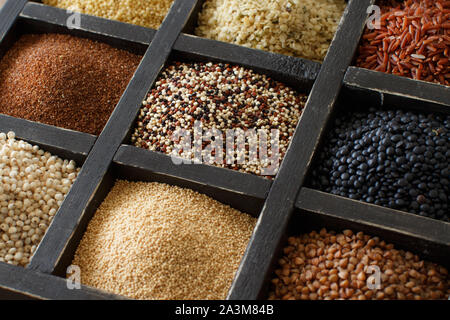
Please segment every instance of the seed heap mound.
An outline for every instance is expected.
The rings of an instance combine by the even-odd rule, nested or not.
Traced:
[[[268,0],[264,1],[246,0],[206,0],[198,20],[199,25],[195,31],[196,35],[208,38],[287,55],[320,61],[324,59],[336,30],[342,14],[346,6],[345,0]]]
[[[151,28],[158,29],[168,12],[173,2],[173,0],[93,0],[43,0],[43,3],[49,5],[71,10],[82,13],[133,24]]]
[[[450,85],[450,77],[449,51],[450,43],[450,2],[442,0],[409,0],[405,1],[383,1],[381,7],[381,23],[379,29],[365,29],[356,64],[361,67],[416,79],[439,83],[443,85]]]
[[[318,161],[319,165],[313,172],[312,185],[324,191],[354,199],[405,211],[450,222],[450,185],[449,181],[450,169],[450,116],[431,114],[427,115],[411,112],[370,109],[369,113],[356,112],[346,114],[336,120],[334,129],[329,133],[328,142]]]
[[[450,279],[445,268],[432,263],[421,260],[417,255],[401,250],[396,250],[392,244],[388,244],[377,237],[372,237],[359,232],[355,235],[350,229],[338,234],[323,229],[318,233],[314,231],[299,237],[291,237],[287,240],[289,244],[284,250],[284,255],[279,261],[279,267],[275,272],[276,276],[272,281],[272,288],[268,299],[298,300],[341,299],[376,300],[387,299],[391,300],[406,299],[410,300],[439,299],[447,299],[450,295]],[[379,268],[380,276],[380,288],[370,289],[374,284],[374,275],[377,267]]]
[[[279,130],[279,146],[280,162],[283,158],[300,117],[306,101],[306,96],[298,93],[281,83],[242,67],[225,64],[181,63],[176,62],[165,70],[144,102],[139,115],[137,125],[131,140],[136,146],[169,154],[177,150],[178,142],[172,136],[178,128],[189,130],[194,141],[194,127],[195,121],[201,121],[204,130],[215,128],[221,131],[225,142],[227,129],[242,129],[244,132],[249,129],[263,129],[269,138],[271,129]],[[245,152],[246,163],[240,164],[236,161],[229,164],[224,154],[224,161],[215,165],[248,173],[261,174],[261,168],[265,168],[268,164],[263,161],[250,162],[248,143]],[[194,158],[194,154],[183,152],[181,156],[188,159]],[[236,150],[236,159],[244,159],[242,155]]]
[[[56,213],[70,189],[78,174],[79,170],[73,161],[63,160],[28,143],[20,140],[16,140],[13,131],[6,134],[0,132],[0,261],[16,265],[25,266],[29,263],[32,256]]]
[[[103,290],[137,299],[224,299],[229,289],[256,222],[255,218],[224,205],[206,196],[190,190],[159,183],[150,183],[117,181],[115,185],[90,222],[74,257],[73,264],[80,266],[83,283]]]
[[[105,44],[86,39],[60,34],[28,34],[22,36],[5,55],[0,62],[0,113],[60,127],[98,135],[103,128],[125,89],[140,61],[140,57],[125,51],[117,49]]]

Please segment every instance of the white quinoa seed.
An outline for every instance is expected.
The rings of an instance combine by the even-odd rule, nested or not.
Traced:
[[[73,263],[81,268],[81,283],[135,299],[224,299],[229,289],[256,222],[255,218],[224,205],[206,196],[191,190],[159,183],[130,182],[119,180],[99,208],[90,222],[76,252]]]
[[[249,47],[313,60],[322,61],[326,54],[346,5],[345,0],[267,0],[263,1],[255,0],[206,0],[203,5],[203,9],[199,15],[199,25],[195,31],[196,35]]]
[[[52,220],[53,216],[59,208],[58,203],[62,201],[75,180],[79,171],[73,161],[63,160],[28,143],[20,140],[16,140],[13,132],[0,133],[0,261],[15,265],[26,266],[30,261],[35,249],[41,240]]]

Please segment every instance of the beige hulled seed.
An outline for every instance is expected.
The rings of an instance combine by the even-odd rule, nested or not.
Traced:
[[[73,265],[80,266],[82,283],[117,294],[138,299],[224,299],[229,289],[256,222],[256,219],[191,190],[159,183],[151,183],[118,181],[92,218],[75,254]]]
[[[320,61],[325,57],[332,39],[335,33],[342,14],[346,6],[345,0],[267,0],[263,1],[251,0],[205,0],[203,9],[199,15],[199,25],[195,31],[196,35],[209,38],[263,50]]]
[[[395,249],[393,245],[389,244],[377,237],[372,237],[359,232],[355,234],[350,230],[346,230],[341,233],[329,232],[325,228],[318,232],[314,231],[298,237],[289,237],[288,246],[284,248],[284,254],[278,263],[278,268],[272,281],[269,299],[299,300],[334,299],[356,299],[360,300],[373,299],[414,299],[418,300],[429,299],[446,299],[450,297],[450,279],[445,268],[436,264],[421,260],[418,256],[410,252]],[[370,266],[379,268],[380,274],[380,288],[369,288],[375,284],[372,277],[374,272]]]
[[[59,207],[58,203],[62,201],[76,178],[79,170],[73,161],[64,160],[45,152],[38,147],[21,140],[16,140],[13,132],[0,133],[0,261],[15,265],[26,266],[29,262],[36,247],[40,242],[51,222],[51,217],[55,214]],[[49,196],[51,190],[58,195],[59,201],[53,196]],[[64,184],[63,179],[69,181]]]
[[[61,8],[74,10],[83,13],[97,16],[105,18],[138,25],[155,29],[158,29],[168,12],[174,0],[87,0],[43,0],[43,3]]]
[[[139,63],[141,57],[124,50],[120,50],[107,44],[65,34],[46,33],[48,34],[24,34],[16,41],[0,60],[0,113],[14,117],[96,135],[100,134],[124,91]],[[50,159],[49,168],[53,164]],[[68,169],[73,170],[70,163]],[[57,161],[54,166],[60,165]]]

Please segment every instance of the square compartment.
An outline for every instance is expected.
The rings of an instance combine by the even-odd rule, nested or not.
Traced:
[[[246,52],[244,47],[241,53],[244,59],[248,63],[231,63],[223,57],[212,54],[215,45],[211,43],[205,43],[207,48],[195,53],[187,51],[184,47],[182,52],[176,46],[165,65],[165,67],[169,66],[172,62],[193,63],[206,63],[210,62],[215,63],[227,63],[231,65],[241,66],[254,71],[259,74],[265,75],[275,80],[283,83],[291,88],[296,92],[308,95],[313,85],[314,81],[310,79],[313,66],[304,66],[304,72],[297,75],[286,74],[280,69],[296,68],[296,61],[293,60],[288,62],[288,65],[279,65],[262,67],[257,63],[251,63],[251,52]],[[197,164],[194,166],[202,167],[208,170],[207,167],[214,167],[220,170],[218,172],[222,177],[229,173],[242,181],[254,181],[259,184],[264,184],[266,179],[255,174],[248,173],[244,173],[226,168],[221,168],[206,164]],[[149,159],[156,157],[165,157],[167,162],[171,162],[171,156],[164,153],[137,147],[131,144],[131,137],[136,127],[138,117],[128,129],[128,133],[122,143],[128,145],[127,149],[135,153],[140,152],[132,149],[135,148],[144,150],[148,155]],[[190,164],[187,165],[183,164],[179,167],[186,167],[193,166]],[[191,39],[184,39],[186,45]],[[280,160],[279,167],[281,167],[283,159]],[[286,154],[290,151],[288,147]],[[150,92],[154,86],[148,91]],[[247,185],[252,185],[248,182]]]
[[[115,48],[127,51],[137,55],[143,55],[147,48],[146,44],[136,42],[119,38],[109,32],[102,33],[89,31],[78,29],[69,29],[63,24],[59,24],[60,21],[37,20],[31,17],[20,16],[6,35],[0,46],[0,58],[1,60],[6,53],[22,35],[29,34],[45,34],[49,33],[60,34],[66,34],[77,37],[85,38],[107,44]],[[58,127],[58,129],[76,132],[73,130],[67,129]],[[81,132],[83,134],[93,136],[87,133]],[[51,125],[46,126],[51,127]]]
[[[341,115],[348,114],[352,112],[369,112],[369,108],[373,107],[377,110],[399,110],[417,112],[424,114],[428,114],[433,113],[445,116],[449,114],[449,109],[437,103],[425,101],[420,101],[416,99],[395,94],[387,94],[374,90],[359,88],[351,88],[345,87],[341,93],[334,111],[321,140],[320,146],[315,156],[308,174],[306,186],[324,190],[326,189],[322,186],[318,187],[313,183],[313,173],[319,165],[322,149],[328,142],[326,133],[334,129],[335,123],[335,119]],[[393,214],[399,210],[397,207],[391,207]],[[407,200],[410,198],[405,196],[402,200]],[[422,219],[429,219],[426,216]],[[354,199],[359,201],[359,198]]]
[[[197,3],[191,15],[189,20],[184,29],[183,32],[188,34],[195,35],[195,31],[198,26],[198,22],[199,14],[203,11],[203,7],[206,0],[201,0],[197,2]],[[214,41],[226,43],[232,46],[237,46],[241,48],[246,48],[250,50],[264,52],[268,54],[282,56],[288,56],[283,54],[269,51],[265,49],[257,49],[252,47],[248,47],[230,42],[219,40],[215,40],[211,39],[211,41]],[[314,59],[309,59],[302,57],[293,56],[289,56],[295,59],[298,59],[310,62],[314,61],[314,63],[321,63],[321,62],[312,60]],[[337,27],[342,21],[342,14],[340,18],[337,22]],[[349,1],[345,0],[347,3]],[[209,39],[208,37],[204,39]]]
[[[86,159],[90,149],[94,143],[96,139],[83,139],[83,137],[77,141],[72,140],[76,137],[73,132],[69,132],[61,134],[58,133],[57,143],[55,143],[55,129],[53,132],[44,126],[38,124],[30,123],[25,120],[17,119],[9,120],[8,130],[4,130],[3,122],[5,121],[4,116],[0,115],[0,132],[4,132],[5,134],[10,131],[14,131],[16,140],[22,140],[29,143],[34,146],[39,146],[40,149],[64,160],[75,160],[77,168],[82,168]],[[59,210],[64,204],[65,199],[56,212],[41,239],[34,253],[31,257],[30,262],[26,267],[28,269],[33,260],[34,255],[37,251],[42,241],[42,240],[50,229],[54,219],[59,215]],[[67,194],[72,192],[72,185]],[[76,178],[74,184],[78,181]]]
[[[446,268],[450,268],[450,261],[445,254],[446,249],[445,246],[433,245],[426,241],[411,234],[407,234],[388,228],[359,220],[352,221],[345,217],[347,212],[342,213],[338,211],[332,213],[319,211],[313,212],[300,209],[297,207],[290,220],[288,227],[282,240],[280,242],[276,254],[272,256],[272,265],[270,270],[266,277],[265,285],[260,292],[260,299],[267,299],[270,290],[272,286],[271,280],[276,276],[274,272],[279,266],[278,260],[284,255],[283,250],[288,244],[288,237],[295,236],[300,236],[313,231],[319,232],[322,228],[326,228],[327,232],[334,231],[339,233],[347,229],[351,229],[355,235],[358,231],[373,237],[379,237],[380,241],[384,241],[388,244],[394,244],[395,250],[401,250],[408,251],[419,256],[420,260],[431,261]],[[450,280],[447,275],[447,280]]]

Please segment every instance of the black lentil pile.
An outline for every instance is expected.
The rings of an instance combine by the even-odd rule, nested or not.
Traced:
[[[449,222],[450,184],[450,115],[425,114],[401,111],[370,109],[369,113],[347,113],[336,120],[334,129],[329,133],[328,142],[320,156],[318,167],[312,173],[312,185],[326,192],[354,199]]]
[[[244,132],[250,129],[264,130],[269,138],[273,128],[279,131],[279,161],[283,158],[300,117],[306,101],[306,96],[275,80],[242,67],[225,64],[201,63],[184,63],[176,62],[166,68],[143,103],[131,141],[135,146],[171,155],[177,152],[176,144],[179,143],[172,138],[177,129],[182,129],[191,132],[194,138],[194,124],[199,120],[204,131],[218,128],[223,136],[223,142],[227,141],[226,133],[227,129],[240,129]],[[244,148],[235,151],[233,164],[228,162],[229,151],[224,151],[223,161],[214,165],[247,173],[262,175],[262,169],[267,167],[267,162],[261,161],[249,162],[251,150],[247,141]],[[192,159],[193,153],[183,151],[179,156],[183,158]],[[204,151],[207,143],[203,143]]]

